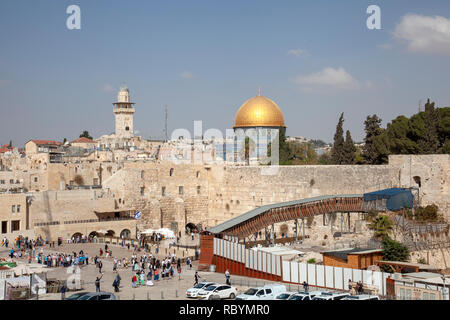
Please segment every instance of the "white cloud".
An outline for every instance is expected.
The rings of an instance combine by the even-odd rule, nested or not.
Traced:
[[[450,55],[450,20],[444,17],[438,16],[425,16],[413,14],[407,14],[402,19],[400,23],[396,26],[394,33],[394,37],[400,41],[406,42],[408,51],[419,52],[437,54],[445,54]]]
[[[303,56],[307,56],[307,54],[308,54],[306,50],[300,49],[292,49],[288,51],[288,55],[292,55],[298,57]]]
[[[113,86],[110,84],[105,84],[103,87],[103,91],[106,92],[113,92],[114,90]]]
[[[328,67],[319,72],[304,76],[305,75],[300,75],[296,77],[294,81],[302,86],[302,89],[306,91],[311,91],[315,88],[322,87],[347,90],[352,90],[360,88],[360,83],[343,68],[333,69],[335,68]]]
[[[190,79],[194,78],[194,74],[188,71],[185,71],[180,74],[181,78],[186,79]]]

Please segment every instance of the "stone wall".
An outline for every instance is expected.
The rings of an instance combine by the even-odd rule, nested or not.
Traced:
[[[409,187],[411,186],[419,188],[420,204],[424,206],[431,204],[436,204],[441,212],[448,220],[450,216],[450,155],[446,154],[440,155],[395,155],[389,156],[389,164],[400,169],[400,183],[402,187]]]

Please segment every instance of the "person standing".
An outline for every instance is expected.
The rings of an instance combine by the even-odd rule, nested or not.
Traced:
[[[102,267],[103,265],[101,260],[99,258],[98,263],[99,273],[102,273]]]
[[[309,289],[309,286],[307,282],[305,281],[304,280],[303,285],[304,291],[307,293]]]
[[[61,292],[60,290],[61,294],[61,300],[65,300],[66,287],[64,282],[61,288]]]
[[[178,263],[177,270],[179,278],[180,281],[181,279],[181,273],[182,271],[180,263],[179,265]]]
[[[231,285],[230,278],[230,274],[228,268],[225,273],[226,283],[227,285]]]
[[[96,288],[96,292],[100,292],[101,291],[100,288],[100,281],[103,275],[103,273],[101,276],[96,278],[95,283]]]

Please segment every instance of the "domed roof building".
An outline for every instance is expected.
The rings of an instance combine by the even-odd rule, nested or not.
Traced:
[[[272,140],[277,136],[280,130],[285,134],[286,127],[283,113],[277,104],[269,98],[262,96],[259,89],[258,95],[249,99],[243,103],[237,112],[235,118],[234,128],[236,149],[234,153],[237,158],[237,162],[245,162],[249,164],[256,164],[269,163],[268,158],[268,148]],[[248,137],[248,145],[243,150],[243,141]]]
[[[236,115],[234,128],[255,128],[259,127],[274,128],[280,128],[278,127],[286,128],[282,111],[275,102],[268,98],[260,95],[260,89],[258,94],[259,95],[249,99],[240,107]]]

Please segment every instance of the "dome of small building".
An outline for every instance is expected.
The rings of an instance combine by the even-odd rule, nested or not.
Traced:
[[[123,92],[126,91],[124,92],[129,92],[129,89],[126,84],[124,84],[119,88],[121,89],[118,91]]]

